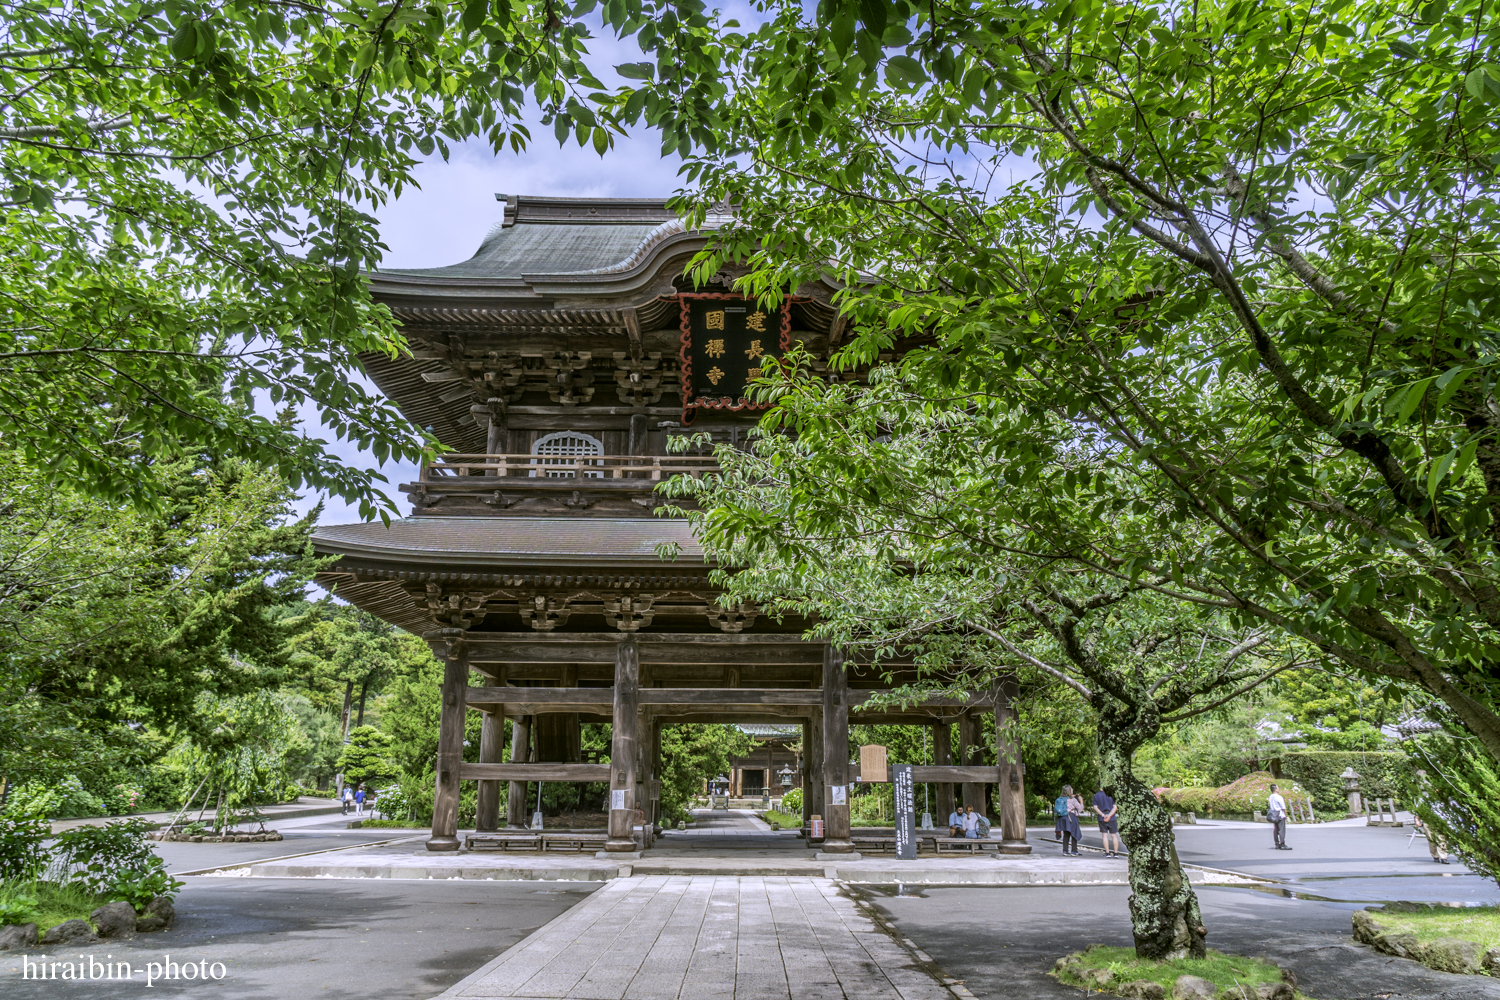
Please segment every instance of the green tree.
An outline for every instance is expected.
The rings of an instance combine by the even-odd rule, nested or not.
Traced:
[[[714,109],[724,137],[689,163],[695,221],[725,202],[736,208],[693,270],[700,278],[729,267],[750,293],[774,295],[831,272],[851,339],[834,372],[876,368],[870,377],[929,413],[952,463],[976,462],[987,474],[961,477],[976,504],[995,507],[991,495],[1035,482],[1094,513],[1092,526],[1039,502],[1025,514],[1055,558],[1293,633],[1351,671],[1422,690],[1500,765],[1500,409],[1495,390],[1497,104],[1500,100],[1500,17],[1477,0],[1409,8],[1383,0],[1275,0],[1265,3],[908,2],[831,0],[814,8],[779,3],[763,28],[730,42],[723,61],[700,72],[734,76],[739,86]],[[1044,448],[1024,425],[1066,424]],[[893,465],[868,480],[872,490],[906,474]],[[907,353],[893,371],[879,366],[897,347]]]
[[[287,634],[275,616],[278,607],[300,600],[315,563],[306,545],[314,515],[288,524],[290,495],[274,474],[234,461],[198,465],[182,461],[155,471],[163,490],[157,511],[143,511],[60,487],[12,453],[0,469],[0,677],[0,769],[13,781],[56,781],[71,773],[102,780],[116,766],[137,766],[160,755],[166,745],[214,728],[199,712],[202,697],[233,698],[279,682]]]
[[[588,95],[602,88],[586,65],[584,18],[595,3],[367,0],[292,4],[77,0],[56,5],[7,4],[0,11],[0,90],[6,115],[0,126],[0,304],[0,437],[55,481],[109,498],[151,501],[171,485],[160,478],[160,458],[188,452],[244,459],[274,469],[295,488],[307,485],[358,501],[367,517],[389,505],[375,489],[376,473],[345,464],[325,442],[255,411],[257,393],[281,407],[314,409],[334,435],[379,457],[417,458],[426,439],[388,403],[362,389],[363,360],[403,350],[388,311],[371,303],[365,276],[383,251],[372,212],[411,184],[418,157],[449,154],[449,142],[481,137],[495,150],[522,150],[532,137],[518,119],[530,103],[561,141],[574,136],[603,153],[620,129],[610,111]],[[681,52],[657,37],[657,24],[707,24],[696,1],[665,3],[617,0],[604,8],[611,28],[663,51],[661,83]],[[686,80],[674,98],[705,104]]]
[[[287,645],[293,674],[315,706],[338,713],[341,736],[347,736],[351,727],[363,725],[367,702],[391,678],[414,665],[432,662],[431,653],[423,640],[355,607],[324,602],[306,605],[303,613],[286,618],[286,626],[296,632]]]
[[[371,726],[360,725],[350,732],[348,741],[343,747],[336,765],[348,783],[354,784],[374,782],[394,776],[397,767],[388,755],[395,741],[393,737]]]
[[[661,740],[661,809],[665,822],[688,818],[688,802],[700,793],[704,781],[727,771],[732,758],[748,755],[753,749],[753,740],[736,726],[717,724],[683,724],[663,726]]]

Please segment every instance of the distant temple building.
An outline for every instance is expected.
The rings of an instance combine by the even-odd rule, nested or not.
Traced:
[[[798,342],[823,359],[843,338],[832,283],[812,282],[770,310],[730,293],[727,273],[696,289],[681,274],[706,234],[688,231],[661,200],[500,197],[501,217],[472,259],[446,267],[375,272],[373,294],[390,308],[412,346],[412,356],[364,358],[371,380],[413,421],[451,448],[402,488],[412,502],[411,516],[392,522],[321,527],[313,538],[318,554],[339,558],[317,581],[359,607],[426,638],[446,663],[431,850],[456,850],[459,782],[479,782],[478,831],[499,829],[499,782],[509,782],[507,827],[526,823],[526,781],[609,782],[607,851],[628,854],[649,845],[659,808],[660,728],[673,723],[722,722],[799,727],[804,754],[795,770],[804,794],[804,822],[815,814],[826,818],[825,852],[849,851],[849,720],[934,726],[935,764],[918,776],[983,807],[983,783],[992,783],[1006,847],[1026,851],[1021,770],[1012,744],[999,746],[996,766],[979,765],[978,713],[993,711],[1004,735],[1014,715],[1009,687],[963,702],[940,698],[899,710],[861,710],[882,678],[830,647],[802,640],[805,620],[772,621],[753,607],[724,607],[686,522],[657,516],[655,487],[666,477],[714,470],[711,454],[669,455],[670,437],[707,431],[716,443],[740,444],[758,416],[744,389],[762,365]],[[580,723],[613,723],[609,764],[581,762]],[[463,762],[463,721],[466,710],[484,712],[479,763]],[[737,780],[774,783],[784,758],[774,756],[770,767],[746,760]],[[956,722],[970,760],[946,758],[950,725]],[[663,544],[677,547],[674,560],[658,553]]]

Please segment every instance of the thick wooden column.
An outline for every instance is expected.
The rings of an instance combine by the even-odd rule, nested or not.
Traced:
[[[656,826],[662,826],[661,791],[661,783],[663,776],[662,753],[662,736],[663,724],[659,721],[653,723],[651,748],[649,760],[650,765],[651,787],[650,807],[648,811],[648,822]]]
[[[815,773],[812,766],[812,725],[810,720],[804,720],[801,724],[801,739],[802,753],[798,766],[803,800],[801,813],[802,827],[804,831],[810,829],[810,818],[813,813],[813,802],[812,787]]]
[[[639,666],[639,651],[635,639],[626,639],[618,644],[616,649],[611,756],[611,774],[607,852],[635,852],[637,848],[633,836],[636,778]]]
[[[996,762],[1000,769],[1001,780],[995,792],[995,797],[1002,840],[1004,845],[1017,847],[1026,844],[1024,781],[1018,725],[1018,714],[1014,704],[1019,695],[1019,685],[1014,675],[1002,679],[998,687],[994,711],[996,738]]]
[[[823,730],[825,802],[825,836],[823,851],[829,853],[848,853],[853,851],[853,843],[850,837],[850,812],[848,802],[848,773],[849,767],[847,678],[843,652],[830,645],[825,647],[822,681],[823,705]],[[839,798],[844,799],[841,804],[835,801]]]
[[[479,758],[479,763],[499,763],[503,762],[504,720],[502,706],[494,706],[492,711],[483,712]],[[500,782],[492,780],[479,780],[478,785],[476,831],[496,831],[499,826],[499,800]]]
[[[521,829],[526,827],[528,821],[527,800],[528,783],[523,781],[512,781],[509,783],[506,827],[510,829]],[[530,733],[531,727],[527,718],[514,718],[512,722],[512,730],[511,763],[528,763],[530,758]]]
[[[949,766],[953,765],[952,744],[952,728],[950,722],[945,719],[932,725],[932,735],[934,755],[934,764],[938,766]],[[935,825],[942,826],[946,824],[955,807],[955,790],[952,782],[938,782],[936,786],[936,810],[938,814],[934,819]]]
[[[961,764],[968,766],[982,764],[980,753],[979,740],[980,729],[978,716],[972,712],[964,712],[959,718],[959,729]],[[984,787],[982,783],[966,782],[962,784],[963,803],[966,807],[972,805],[977,813],[984,813]]]
[[[429,851],[456,851],[460,846],[456,835],[460,785],[459,770],[462,759],[465,713],[465,689],[468,684],[469,665],[464,629],[448,628],[439,633],[446,643],[444,679],[442,685],[439,741],[436,765],[436,783],[432,835],[425,845]]]

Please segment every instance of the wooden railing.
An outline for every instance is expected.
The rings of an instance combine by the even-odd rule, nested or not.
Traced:
[[[571,456],[516,454],[444,454],[423,468],[421,479],[424,483],[450,482],[458,478],[479,477],[573,478],[660,480],[681,474],[698,475],[720,469],[713,456]]]

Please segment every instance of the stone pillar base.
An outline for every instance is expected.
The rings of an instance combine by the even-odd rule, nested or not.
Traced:
[[[456,851],[460,848],[460,843],[457,837],[434,836],[426,842],[426,849],[432,852],[443,852]]]
[[[822,861],[853,861],[862,859],[862,855],[851,850],[849,852],[839,853],[831,853],[822,851],[815,853],[815,860]]]

